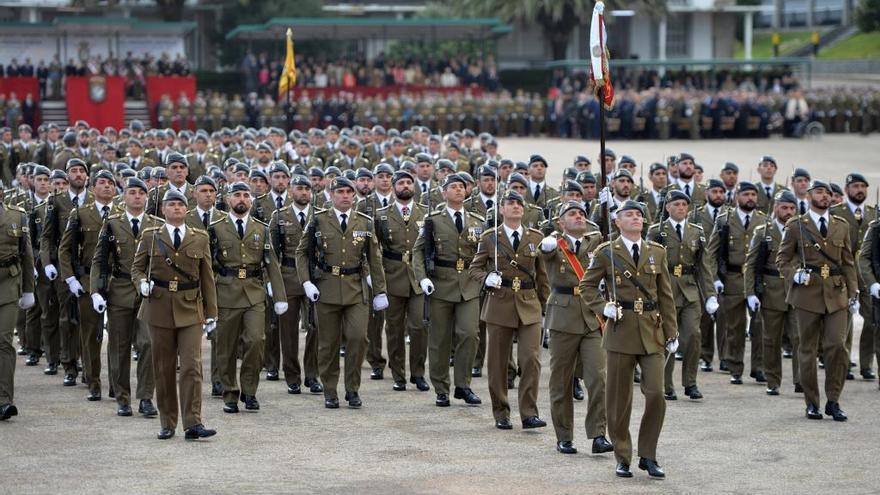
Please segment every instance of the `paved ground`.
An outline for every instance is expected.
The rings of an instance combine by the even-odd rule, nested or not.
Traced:
[[[116,417],[114,402],[87,403],[85,386],[62,388],[61,377],[45,377],[39,368],[27,368],[18,358],[16,401],[22,415],[0,425],[1,462],[5,493],[100,493],[104,492],[203,493],[498,493],[506,495],[525,493],[751,493],[824,491],[831,487],[837,493],[877,493],[876,446],[880,428],[876,413],[880,404],[877,382],[848,381],[841,402],[851,419],[846,424],[805,420],[803,398],[794,394],[787,368],[781,397],[769,398],[755,382],[733,387],[724,373],[700,373],[698,379],[706,399],[699,402],[680,400],[669,405],[657,457],[669,475],[666,481],[651,481],[640,471],[630,480],[615,479],[613,457],[588,455],[589,445],[582,430],[575,432],[580,455],[565,457],[555,452],[553,430],[500,432],[494,428],[485,378],[475,379],[474,388],[487,404],[474,408],[456,404],[446,410],[433,407],[433,393],[392,392],[390,380],[371,381],[364,367],[363,410],[324,410],[320,395],[287,396],[283,382],[262,382],[259,391],[263,411],[229,416],[221,412],[222,404],[205,389],[204,419],[220,433],[208,441],[187,444],[179,435],[166,443],[155,440],[159,420]],[[838,179],[848,170],[862,170],[876,183],[880,170],[876,162],[877,140],[850,137],[827,139],[817,143],[801,141],[650,142],[610,143],[615,150],[648,162],[688,149],[711,171],[729,159],[742,165],[754,164],[761,153],[773,153],[784,167],[793,162]],[[596,144],[557,140],[503,140],[502,152],[520,160],[539,150],[558,168],[578,154],[596,155]],[[547,384],[549,355],[543,350],[544,374],[539,398],[541,414],[549,420]],[[636,429],[644,404],[636,390],[633,418]],[[585,413],[585,403],[575,403],[580,419]]]

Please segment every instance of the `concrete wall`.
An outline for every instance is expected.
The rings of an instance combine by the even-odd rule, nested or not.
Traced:
[[[657,31],[656,24],[648,15],[637,15],[632,18],[630,33],[630,41],[629,46],[631,54],[642,60],[651,59],[656,59],[658,55],[657,40]]]
[[[713,26],[713,14],[708,12],[695,12],[691,14],[690,31],[690,57],[696,59],[703,59],[712,58],[714,53]]]
[[[719,58],[731,58],[734,56],[735,42],[735,36],[737,24],[743,22],[742,15],[727,13],[719,13],[714,15],[713,25],[714,57]]]

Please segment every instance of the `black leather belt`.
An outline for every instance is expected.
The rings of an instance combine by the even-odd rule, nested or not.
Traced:
[[[130,273],[127,273],[116,270],[115,269],[112,273],[113,277],[118,278],[131,279],[131,277]]]
[[[336,275],[350,275],[355,274],[360,272],[361,268],[359,267],[348,267],[348,268],[336,266],[332,266],[325,263],[322,263],[317,265],[322,271]]]
[[[632,310],[639,313],[643,311],[652,311],[657,309],[657,303],[650,301],[639,301],[635,302],[627,301],[619,301],[618,303],[622,309],[627,310]],[[639,306],[642,306],[640,311]]]
[[[535,289],[535,283],[532,281],[525,281],[518,278],[510,279],[502,278],[501,287],[510,288],[515,291],[527,289]]]
[[[435,263],[435,267],[442,267],[455,269],[460,272],[464,270],[470,264],[472,260],[460,258],[454,261],[446,260],[436,259],[434,263]]]
[[[262,276],[262,268],[234,267],[221,267],[218,271],[219,276],[229,276],[241,279],[250,278],[257,278]]]
[[[668,268],[670,273],[674,276],[679,277],[683,275],[691,275],[695,273],[695,267],[692,265],[675,264],[677,265],[669,265]]]
[[[283,258],[281,262],[281,266],[286,267],[295,268],[296,266],[295,259],[293,258]]]
[[[403,254],[395,251],[387,250],[382,250],[382,257],[388,259],[396,261],[403,261]],[[436,261],[435,264],[436,266]]]
[[[168,281],[152,278],[151,280],[154,282],[155,286],[167,289],[171,292],[175,292],[183,290],[188,290],[195,289],[200,287],[200,282],[188,282]]]
[[[818,273],[822,274],[823,278],[829,275],[842,275],[842,270],[838,267],[832,267],[828,265],[819,266],[806,264],[805,268]]]
[[[728,264],[727,267],[727,273],[742,273],[742,266],[740,265],[736,265]]]
[[[10,258],[2,261],[0,261],[0,268],[5,268],[10,266],[15,265],[20,263],[20,260],[18,256],[14,256]]]
[[[580,288],[576,286],[574,287],[568,287],[561,286],[557,287],[553,287],[552,291],[559,294],[570,295],[581,295]]]

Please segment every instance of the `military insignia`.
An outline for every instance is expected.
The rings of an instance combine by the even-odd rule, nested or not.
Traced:
[[[475,227],[474,226],[471,230],[478,236],[482,234],[483,230],[483,228],[479,226]]]
[[[107,95],[106,84],[106,78],[102,76],[94,76],[89,79],[89,96],[93,103],[101,103],[105,100]]]
[[[28,226],[23,226],[22,228],[22,232],[26,234],[27,232],[28,234],[29,230]]]
[[[259,242],[261,237],[259,233],[254,233],[253,237],[255,242]]]
[[[650,255],[648,259],[648,263],[651,265],[653,265],[655,264],[655,260],[653,256],[654,255]]]

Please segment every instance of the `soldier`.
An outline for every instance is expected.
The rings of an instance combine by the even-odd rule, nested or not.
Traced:
[[[758,205],[757,209],[763,213],[768,214],[772,211],[773,201],[777,194],[782,190],[786,189],[783,185],[779,184],[774,181],[778,169],[775,159],[771,156],[763,156],[757,167],[760,178],[760,182],[755,185],[758,186]]]
[[[796,168],[792,174],[791,183],[791,190],[795,195],[798,202],[798,215],[802,215],[806,214],[810,207],[810,198],[808,192],[808,190],[811,184],[811,176],[807,170],[800,168]]]
[[[829,214],[830,192],[829,184],[814,180],[809,188],[810,209],[806,214],[794,217],[786,225],[776,261],[785,278],[794,281],[786,300],[796,309],[800,341],[798,351],[800,374],[806,405],[807,419],[823,419],[819,407],[820,394],[817,378],[817,347],[821,337],[825,367],[825,388],[827,399],[824,412],[836,421],[847,421],[847,416],[839,406],[839,398],[843,388],[849,364],[849,358],[846,346],[848,309],[853,315],[859,310],[857,277],[850,246],[849,229],[846,220]]]
[[[539,418],[536,402],[540,375],[540,363],[541,321],[549,290],[543,262],[536,254],[543,235],[536,229],[524,229],[521,224],[526,200],[518,193],[509,190],[501,199],[500,212],[504,219],[502,228],[483,231],[477,253],[469,269],[472,279],[483,282],[488,291],[486,300],[482,307],[480,318],[486,322],[487,332],[491,338],[487,345],[490,393],[496,429],[511,429],[510,408],[507,398],[507,371],[514,333],[517,334],[518,364],[522,374],[519,390],[519,411],[524,429],[546,427],[546,422]]]
[[[218,297],[217,301],[219,313],[216,338],[219,377],[223,387],[224,413],[237,413],[239,398],[245,405],[245,409],[255,411],[260,409],[256,395],[263,358],[265,335],[265,292],[263,286],[264,269],[279,300],[271,310],[281,316],[288,308],[283,282],[277,260],[271,248],[268,225],[251,216],[252,198],[249,186],[237,181],[229,189],[226,200],[230,210],[227,215],[216,220],[209,227]],[[236,376],[237,356],[241,353],[240,386]]]
[[[279,317],[279,331],[282,360],[281,362],[289,394],[301,394],[301,385],[307,386],[312,394],[323,393],[323,388],[318,380],[317,353],[317,331],[314,320],[314,314],[311,308],[307,309],[308,313],[306,328],[307,332],[302,367],[299,360],[299,339],[300,319],[306,304],[310,304],[304,297],[303,286],[296,269],[296,250],[299,244],[313,213],[311,206],[311,183],[305,176],[295,175],[290,182],[290,199],[288,205],[274,211],[269,226],[273,246],[281,268],[289,310]],[[302,381],[303,370],[305,377]]]
[[[193,151],[186,158],[188,165],[188,174],[187,181],[194,183],[197,178],[205,174],[208,167],[212,165],[219,165],[219,158],[215,155],[208,152],[208,137],[203,131],[196,134],[193,144]]]
[[[649,179],[651,183],[651,188],[640,191],[638,200],[646,205],[649,219],[662,220],[663,212],[659,210],[660,206],[663,202],[664,197],[661,195],[663,190],[668,184],[668,171],[666,166],[658,161],[650,165],[649,170]]]
[[[705,237],[711,238],[718,215],[724,211],[724,185],[719,179],[710,179],[705,189],[704,205],[691,211],[688,216],[688,221],[701,226]],[[712,363],[714,358],[716,343],[719,352],[720,366],[721,371],[728,371],[721,354],[723,347],[724,337],[723,326],[719,327],[716,340],[716,321],[721,312],[711,316],[708,312],[703,310],[700,323],[701,333],[701,350],[700,355],[701,361],[700,368],[704,373],[713,371]]]
[[[657,463],[656,446],[663,423],[666,406],[663,396],[663,351],[673,354],[679,346],[675,304],[665,251],[661,245],[642,239],[644,208],[636,201],[627,201],[618,209],[615,219],[620,235],[616,240],[600,244],[595,250],[589,267],[579,286],[583,297],[597,317],[608,318],[603,341],[607,362],[606,409],[609,433],[617,460],[616,475],[620,477],[633,477],[630,469],[632,446],[629,430],[632,401],[632,383],[636,364],[642,369],[641,389],[646,401],[638,439],[639,467],[655,478],[664,478],[665,474]],[[607,300],[598,287],[602,281],[610,296]]]
[[[666,218],[651,226],[647,237],[666,248],[666,258],[672,281],[682,356],[682,383],[685,395],[694,400],[704,398],[696,383],[697,370],[700,352],[699,324],[703,302],[707,313],[713,314],[719,309],[712,282],[715,273],[707,264],[710,260],[705,256],[706,238],[702,226],[686,220],[690,198],[681,191],[674,190],[667,193],[665,200]],[[676,400],[673,373],[676,359],[667,359],[665,367],[665,400]]]
[[[727,162],[722,168],[720,174],[720,178],[725,187],[725,204],[735,206],[735,199],[739,169],[733,162]]]
[[[620,169],[614,173],[612,181],[609,185],[610,193],[608,188],[601,190],[599,196],[599,200],[593,208],[591,220],[598,225],[604,225],[606,222],[606,216],[609,209],[612,214],[612,218],[614,218],[615,213],[626,201],[630,200],[633,185],[632,175],[627,169]],[[605,207],[605,202],[611,201],[610,209]],[[612,228],[615,228],[613,222]]]
[[[424,378],[427,353],[427,333],[423,319],[430,315],[424,315],[423,292],[416,279],[411,263],[415,242],[424,223],[422,219],[428,214],[427,209],[413,201],[414,189],[414,176],[405,169],[394,173],[393,182],[395,200],[393,204],[379,209],[376,215],[376,230],[381,247],[389,301],[386,329],[389,367],[394,381],[393,390],[402,391],[406,389],[406,335],[409,336],[410,357],[409,361],[410,383],[414,383],[419,391],[428,391],[430,387]],[[379,164],[377,171],[382,167],[387,165]]]
[[[165,163],[165,167],[163,171],[167,178],[167,183],[159,185],[150,195],[147,210],[153,212],[160,211],[158,205],[160,198],[164,198],[165,191],[173,190],[182,194],[186,197],[188,202],[193,201],[193,187],[187,182],[188,172],[188,163],[185,156],[176,152],[171,152],[166,156]],[[157,169],[153,169],[155,174]]]
[[[756,227],[748,253],[745,274],[745,281],[747,304],[755,319],[760,318],[763,332],[763,358],[765,373],[767,380],[766,395],[779,396],[782,376],[781,356],[783,335],[788,333],[794,348],[798,347],[797,325],[794,310],[786,301],[785,297],[790,285],[783,277],[776,260],[785,225],[790,218],[795,215],[797,201],[790,191],[782,190],[771,200],[772,214],[763,224]],[[801,391],[798,358],[795,352],[792,362],[792,377],[796,392]]]
[[[482,404],[481,399],[470,389],[471,371],[475,356],[477,344],[480,283],[467,275],[466,268],[472,261],[478,247],[478,237],[483,231],[484,218],[464,211],[465,181],[457,174],[450,174],[443,185],[446,198],[446,209],[431,212],[425,219],[425,225],[414,247],[412,265],[421,289],[431,297],[430,310],[433,318],[431,330],[428,336],[430,377],[436,393],[435,404],[439,407],[449,407],[449,363],[454,339],[454,398],[463,400],[470,405]]]
[[[345,364],[345,398],[350,408],[361,408],[362,401],[359,395],[360,379],[360,366],[364,359],[366,332],[363,322],[368,318],[367,295],[371,287],[374,294],[372,305],[374,311],[381,311],[387,308],[388,302],[378,243],[373,232],[373,220],[369,216],[353,211],[355,191],[354,185],[346,178],[336,178],[332,184],[332,207],[315,213],[296,251],[296,267],[307,298],[316,303],[316,311],[319,332],[318,365],[324,389],[325,407],[332,409],[340,407],[337,393],[340,342],[343,337],[346,343]]]
[[[523,225],[529,228],[538,228],[545,219],[543,210],[540,207],[526,202],[524,216],[522,221]],[[528,180],[519,173],[514,173],[510,175],[507,185],[507,189],[518,193],[525,198],[528,193]],[[503,219],[499,217],[499,222]]]
[[[573,407],[571,383],[576,380],[576,369],[580,366],[589,395],[589,400],[585,426],[587,436],[592,439],[592,453],[612,452],[613,446],[606,440],[605,393],[605,356],[601,349],[602,329],[598,320],[580,296],[579,282],[584,273],[584,264],[601,241],[599,231],[591,231],[586,209],[581,203],[568,201],[561,206],[557,222],[561,235],[551,235],[542,240],[540,254],[545,263],[550,285],[552,291],[547,303],[545,325],[550,334],[549,345],[551,356],[550,392],[551,415],[557,439],[557,451],[564,454],[578,453],[573,444]]]
[[[746,332],[746,289],[744,284],[743,271],[748,247],[751,243],[756,227],[764,223],[766,215],[756,210],[757,187],[752,183],[744,181],[738,185],[736,198],[737,206],[718,215],[708,246],[709,263],[716,277],[713,284],[716,292],[722,295],[724,321],[723,326],[724,337],[723,342],[723,350],[719,349],[719,353],[731,374],[730,384],[741,385],[744,366],[743,360]],[[750,376],[760,383],[766,383],[761,357],[761,345],[760,326],[752,326],[751,347],[751,369]],[[722,331],[719,325],[718,332]]]
[[[858,255],[858,266],[862,282],[870,296],[870,307],[875,313],[880,309],[874,306],[879,304],[880,290],[880,253],[880,220],[874,220],[870,224]],[[875,329],[873,340],[873,350],[871,358],[876,357],[880,362],[880,333]],[[860,339],[860,365],[869,359],[862,360],[862,353],[868,351],[863,345],[864,339]],[[876,322],[872,313],[872,324]],[[863,378],[869,378],[863,374]]]
[[[540,155],[532,155],[529,160],[528,167],[528,172],[529,182],[527,192],[526,201],[540,207],[544,212],[545,219],[549,217],[549,210],[546,203],[559,196],[559,192],[552,187],[547,185],[544,181],[548,164],[546,160]]]
[[[76,158],[83,159],[77,153],[74,148],[76,145],[76,134],[72,132],[66,132],[62,138],[63,148],[56,151],[52,163],[52,169],[65,169],[66,166],[69,160]]]
[[[14,321],[19,310],[28,310],[35,305],[34,289],[33,256],[30,240],[27,214],[22,208],[11,205],[0,205],[0,259],[0,295],[0,319],[5,323],[0,331],[0,421],[6,420],[19,414],[17,408],[14,404],[14,378],[16,353],[13,344],[13,334],[14,326],[7,323]]]
[[[850,239],[849,246],[854,258],[857,258],[870,222],[878,218],[878,214],[876,206],[866,204],[866,196],[869,185],[865,177],[858,173],[851,173],[846,176],[845,202],[829,208],[830,214],[844,219],[848,222],[850,230]],[[863,323],[859,344],[859,363],[861,376],[867,380],[872,380],[877,377],[872,368],[874,353],[874,335],[877,328],[873,318],[871,301],[869,288],[864,285],[859,285],[860,313],[863,319]],[[847,349],[852,349],[853,325],[853,318],[849,320],[850,330],[847,337]],[[847,379],[853,379],[852,374],[848,372]]]
[[[676,167],[677,175],[676,180],[670,183],[662,192],[662,198],[671,190],[677,189],[682,191],[691,198],[690,211],[703,206],[705,195],[705,186],[695,177],[696,173],[696,165],[693,156],[687,153],[682,153],[676,157]],[[660,212],[664,211],[661,207]]]
[[[110,386],[116,396],[118,416],[132,416],[130,403],[131,389],[130,385],[131,351],[133,344],[138,356],[136,397],[139,401],[138,412],[145,417],[155,417],[158,413],[151,402],[155,385],[152,364],[152,355],[149,331],[145,323],[137,319],[137,311],[142,300],[131,282],[130,269],[142,230],[161,225],[161,219],[145,213],[147,190],[146,184],[138,178],[129,178],[123,193],[124,212],[109,216],[102,226],[91,262],[89,291],[91,295],[93,309],[101,316],[106,310],[108,314],[108,366]]]
[[[131,271],[132,279],[143,298],[137,317],[149,325],[152,348],[152,361],[156,382],[156,393],[161,425],[157,438],[164,441],[174,436],[179,415],[182,411],[185,439],[192,440],[213,436],[217,431],[203,427],[201,416],[201,331],[212,333],[216,327],[217,315],[217,296],[211,264],[211,255],[209,239],[206,231],[186,226],[187,198],[177,191],[169,191],[161,198],[165,225],[146,229],[142,232]],[[178,404],[177,383],[179,365],[180,408]]]

